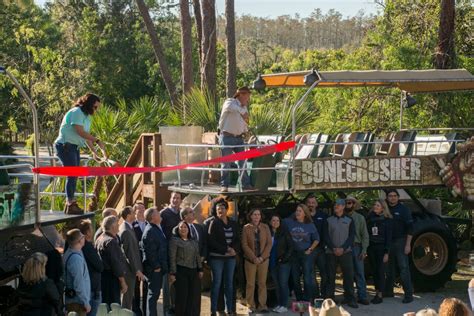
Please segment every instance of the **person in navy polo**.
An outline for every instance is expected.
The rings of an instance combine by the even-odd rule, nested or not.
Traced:
[[[404,205],[399,202],[399,192],[395,189],[391,189],[386,192],[389,209],[393,217],[393,222],[392,241],[389,256],[389,266],[386,275],[386,283],[384,297],[394,297],[393,290],[395,274],[397,266],[400,272],[400,276],[404,292],[404,296],[403,303],[409,303],[413,301],[413,289],[409,265],[409,255],[411,251],[411,242],[413,234],[413,221],[411,211]]]

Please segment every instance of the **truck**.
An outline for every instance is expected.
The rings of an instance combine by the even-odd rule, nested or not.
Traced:
[[[304,88],[307,92],[291,107],[292,119],[292,135],[254,135],[248,147],[271,145],[286,140],[293,140],[298,144],[287,153],[257,158],[247,162],[247,167],[243,169],[235,168],[230,169],[235,173],[236,185],[224,194],[233,201],[237,218],[244,224],[245,215],[250,207],[261,207],[265,213],[277,212],[284,217],[290,214],[305,195],[312,193],[320,194],[320,205],[330,212],[332,203],[336,197],[345,197],[348,192],[372,191],[384,198],[384,189],[398,189],[403,201],[411,210],[414,220],[414,231],[410,261],[414,286],[417,291],[431,291],[443,286],[456,270],[459,242],[470,239],[471,221],[446,216],[441,208],[441,201],[437,199],[421,199],[416,195],[420,190],[444,187],[462,199],[464,208],[474,210],[474,145],[473,128],[437,128],[403,129],[403,111],[414,104],[413,94],[470,91],[474,90],[474,76],[464,69],[459,70],[325,71],[308,70],[296,72],[259,75],[252,85],[255,90],[291,88]],[[316,132],[297,135],[295,113],[312,91],[325,88],[345,89],[379,87],[396,88],[400,90],[400,129],[388,135],[378,135],[369,131],[357,131],[332,135]],[[209,198],[220,196],[217,173],[222,169],[218,166],[193,169],[201,173],[200,181],[188,171],[178,171],[169,189],[187,194],[189,202],[204,214],[208,213]],[[220,149],[214,140],[206,144],[167,144],[176,150],[175,158],[194,148],[215,153]],[[256,191],[248,192],[241,189],[240,180],[243,172],[249,172]]]

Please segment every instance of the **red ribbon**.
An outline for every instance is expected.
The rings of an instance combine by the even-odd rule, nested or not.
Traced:
[[[233,161],[255,158],[291,149],[295,146],[294,140],[273,145],[249,150],[209,160],[175,166],[163,167],[69,167],[45,167],[33,168],[33,172],[39,174],[57,176],[72,176],[76,177],[93,176],[105,176],[142,173],[161,172],[186,169],[192,167],[200,167],[218,163],[235,162]]]

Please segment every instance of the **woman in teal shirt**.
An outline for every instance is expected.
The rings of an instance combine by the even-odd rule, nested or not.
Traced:
[[[80,148],[86,145],[92,152],[94,160],[99,160],[97,152],[93,144],[97,144],[100,148],[104,157],[106,158],[105,148],[103,143],[97,138],[90,134],[91,117],[98,109],[100,105],[100,100],[98,96],[89,93],[81,97],[76,101],[75,106],[66,113],[60,126],[59,135],[55,141],[55,146],[58,158],[64,166],[80,166]],[[77,177],[68,177],[66,181],[66,192],[67,200],[65,208],[65,213],[70,214],[81,214],[84,212],[78,205],[74,195],[76,188]]]

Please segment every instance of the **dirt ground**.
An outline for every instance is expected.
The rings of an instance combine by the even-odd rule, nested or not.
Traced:
[[[469,305],[469,300],[467,290],[469,280],[474,277],[474,271],[471,271],[466,265],[460,264],[458,267],[458,272],[453,275],[452,280],[447,283],[445,287],[434,292],[426,293],[414,293],[415,301],[407,305],[402,303],[403,295],[401,288],[397,288],[395,291],[396,294],[394,298],[386,298],[382,304],[365,306],[359,305],[359,309],[355,309],[344,306],[351,315],[369,315],[400,316],[407,312],[415,312],[421,309],[428,307],[438,310],[440,304],[444,298],[451,297],[455,297],[460,299]],[[204,292],[202,296],[202,302],[201,315],[210,316],[210,301],[209,292]],[[248,315],[248,309],[238,301],[237,310],[237,315]],[[271,312],[264,314],[255,313],[250,315],[298,315],[295,313],[289,312],[280,314]],[[338,284],[337,289],[338,293],[337,298],[342,300],[342,287],[341,280],[338,280]],[[372,285],[368,285],[368,292],[370,299],[374,294],[374,289]],[[163,316],[161,305],[158,308],[159,312],[158,314]]]

